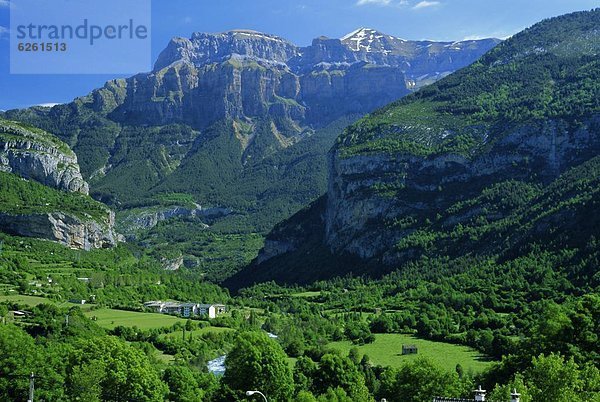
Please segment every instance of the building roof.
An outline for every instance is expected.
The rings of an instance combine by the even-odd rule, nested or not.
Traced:
[[[179,303],[181,302],[173,302],[153,301],[149,301],[144,303],[144,307],[151,307],[174,308],[189,307],[191,308],[196,307],[209,309],[207,308],[214,307],[218,308],[220,307],[224,308],[227,306],[223,304],[204,304],[189,302]]]
[[[435,397],[433,400],[433,402],[474,402],[474,399],[454,398],[439,397]]]

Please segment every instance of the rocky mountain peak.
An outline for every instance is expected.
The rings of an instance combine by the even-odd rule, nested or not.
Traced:
[[[208,33],[196,32],[192,34],[190,38],[173,38],[158,58],[153,71],[160,70],[176,62],[188,62],[198,67],[208,64],[221,62],[229,58],[233,55],[237,55],[256,60],[263,60],[272,63],[284,63],[298,55],[298,48],[291,43],[277,36],[250,30],[237,29],[220,33]]]
[[[316,65],[320,70],[322,64],[347,65],[358,62],[366,62],[372,64],[399,67],[410,79],[426,75],[435,77],[441,73],[450,72],[469,64],[500,42],[496,39],[474,40],[457,42],[409,41],[386,34],[371,28],[362,27],[338,39],[321,36],[315,38],[309,46],[299,47],[278,36],[251,30],[237,29],[219,33],[193,33],[190,38],[173,38],[165,49],[159,56],[154,68],[155,73],[175,63],[187,63],[196,67],[222,62],[229,59],[240,60],[249,60],[264,65],[274,65],[288,68],[295,73],[302,73],[312,70]]]
[[[380,32],[374,29],[368,28],[360,28],[341,38],[341,42],[348,46],[353,51],[357,52],[361,51],[370,52],[392,52],[398,43],[402,43],[407,41]]]

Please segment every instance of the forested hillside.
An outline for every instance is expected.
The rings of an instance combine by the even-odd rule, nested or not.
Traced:
[[[597,29],[600,11],[568,15],[543,22],[514,36],[472,65],[400,101],[377,111],[347,128],[330,154],[330,181],[326,198],[300,214],[311,219],[292,218],[288,224],[282,223],[269,236],[258,260],[269,274],[262,277],[286,280],[286,275],[308,281],[314,280],[310,273],[303,278],[299,270],[285,267],[299,267],[309,241],[318,240],[320,253],[354,257],[355,263],[348,268],[355,272],[383,273],[424,257],[457,257],[468,255],[510,259],[538,248],[558,253],[567,247],[582,248],[597,235],[593,211],[597,204],[597,156],[600,151],[600,98]],[[319,271],[320,276],[344,274],[344,266],[334,267],[329,272]],[[268,268],[271,257],[277,257],[278,270]],[[262,268],[258,266],[249,276],[261,275]],[[297,253],[286,260],[284,252]]]

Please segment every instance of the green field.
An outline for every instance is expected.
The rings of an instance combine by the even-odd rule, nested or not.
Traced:
[[[164,314],[116,310],[105,308],[91,311],[85,313],[89,318],[96,317],[97,324],[107,329],[112,329],[118,326],[124,326],[131,327],[136,326],[140,329],[148,329],[166,327],[171,326],[177,322],[185,323],[186,319],[176,317]]]
[[[187,338],[191,336],[195,338],[208,333],[223,333],[236,331],[234,329],[223,327],[216,327],[210,326],[204,328],[196,329],[192,331],[186,331],[185,337]],[[161,335],[161,337],[168,338],[182,338],[182,331],[180,331],[170,333]]]
[[[7,302],[16,303],[32,307],[41,304],[53,304],[57,306],[62,308],[67,307],[79,307],[82,311],[86,312],[93,308],[93,304],[86,304],[82,305],[73,303],[66,301],[57,301],[49,299],[44,297],[26,295],[15,294],[11,295],[0,295],[0,302]]]
[[[361,346],[357,346],[360,352],[369,356],[369,357],[374,364],[385,366],[398,367],[407,362],[422,356],[426,357],[430,359],[440,366],[448,370],[454,371],[457,364],[461,364],[466,373],[470,371],[475,373],[480,372],[487,368],[491,363],[483,356],[478,352],[468,347],[439,342],[428,341],[416,338],[414,336],[398,334],[377,334],[375,342]],[[354,345],[349,341],[332,342],[326,346],[339,350],[346,354]],[[402,356],[402,344],[409,344],[418,346],[418,354]]]
[[[55,304],[61,307],[70,306],[79,306],[89,318],[96,317],[97,324],[106,329],[113,329],[118,326],[124,326],[131,327],[136,326],[141,329],[148,329],[165,327],[169,327],[178,322],[186,323],[187,319],[164,314],[128,311],[104,308],[100,309],[92,310],[93,305],[88,304],[82,305],[73,304],[68,302],[57,302],[43,297],[23,295],[0,295],[0,302],[6,301],[30,306],[34,306],[45,303]],[[200,335],[209,332],[222,332],[233,331],[229,328],[215,327],[208,327],[192,331],[196,335]],[[168,336],[175,336],[178,334],[169,334]]]
[[[14,294],[16,295],[4,295],[0,296],[0,302],[8,302],[21,304],[29,306],[34,306],[45,303],[52,304],[58,304],[51,300],[47,299],[43,297],[23,295]],[[67,305],[66,301],[65,303],[61,303],[61,305]]]

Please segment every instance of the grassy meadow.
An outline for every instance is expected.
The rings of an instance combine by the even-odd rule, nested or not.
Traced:
[[[177,322],[185,323],[186,319],[181,318],[164,314],[117,310],[105,308],[89,311],[84,314],[91,318],[96,317],[96,322],[102,327],[109,329],[113,329],[118,326],[124,326],[131,327],[136,326],[141,329],[151,329],[171,326]]]
[[[61,303],[56,303],[55,301],[42,297],[25,295],[15,294],[13,295],[0,295],[0,302],[8,302],[21,304],[29,306],[36,306],[40,304],[49,303],[47,304],[67,305],[67,302]]]
[[[416,359],[420,356],[427,357],[443,368],[454,371],[457,364],[461,365],[465,372],[479,373],[492,364],[485,357],[475,350],[468,347],[433,341],[423,340],[410,335],[396,334],[375,334],[375,342],[361,346],[357,346],[361,354],[367,354],[374,364],[394,367],[398,367],[411,360]],[[328,344],[331,348],[339,350],[346,354],[354,345],[349,341],[341,341]],[[418,354],[402,356],[402,344],[416,345],[418,349]]]
[[[235,330],[231,328],[223,327],[218,327],[210,326],[208,327],[196,329],[192,331],[186,331],[185,334],[187,340],[190,336],[193,338],[209,333],[220,333],[235,332]],[[168,338],[179,338],[181,339],[183,335],[181,330],[179,331],[161,335],[161,337]]]

